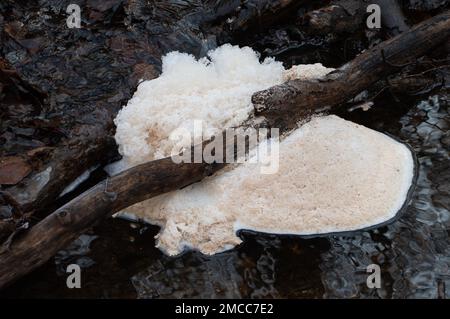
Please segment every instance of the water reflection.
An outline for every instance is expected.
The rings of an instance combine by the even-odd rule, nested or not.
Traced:
[[[324,297],[346,298],[350,297],[415,298],[426,298],[449,297],[449,292],[444,289],[450,285],[450,243],[448,234],[450,213],[449,196],[450,187],[449,168],[449,129],[450,122],[448,103],[444,97],[434,96],[421,102],[399,120],[402,126],[399,133],[399,137],[409,143],[418,154],[419,165],[419,175],[417,185],[412,202],[400,220],[382,229],[348,238],[330,238],[330,250],[322,255],[323,261],[320,266],[323,272],[322,276],[325,289]],[[366,276],[355,276],[361,268],[373,262],[381,265],[383,277],[382,288],[378,290],[369,290],[365,285]]]
[[[213,256],[205,256],[196,252],[189,252],[177,258],[164,257],[156,261],[144,270],[133,276],[131,280],[139,298],[276,298],[288,296],[293,297],[313,297],[322,289],[319,278],[319,270],[316,266],[320,258],[320,250],[326,249],[326,240],[301,240],[290,238],[277,238],[273,236],[258,236],[251,234],[243,234],[246,243],[236,249]]]

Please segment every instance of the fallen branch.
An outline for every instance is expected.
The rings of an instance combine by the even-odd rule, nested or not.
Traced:
[[[363,1],[357,0],[339,0],[335,1],[332,1],[328,6],[306,13],[305,16],[300,18],[300,25],[305,25],[305,31],[315,34],[322,35],[330,34],[337,35],[344,33],[349,34],[355,32],[355,30],[364,30],[364,25],[366,13],[366,8],[368,4]]]
[[[349,34],[354,32],[359,29],[364,30],[366,21],[367,11],[368,5],[373,3],[379,5],[382,13],[381,16],[383,28],[389,35],[394,36],[410,29],[402,12],[397,0],[373,0],[369,1],[353,0],[337,0],[331,2],[328,6],[309,12],[299,20],[306,25],[308,32],[315,34],[338,34],[345,33]]]
[[[12,242],[9,248],[0,255],[0,289],[43,264],[57,252],[99,221],[128,206],[163,193],[175,190],[197,181],[221,168],[223,164],[190,163],[176,164],[170,157],[140,165],[100,183],[60,208]],[[292,81],[255,94],[253,98],[257,112],[268,116],[272,119],[291,113],[295,114],[293,119],[298,120],[312,113],[341,104],[383,77],[400,69],[394,64],[403,64],[424,54],[429,50],[447,40],[450,34],[450,13],[446,12],[422,23],[408,31],[369,50],[320,81]]]
[[[413,60],[423,55],[432,48],[448,39],[450,32],[450,12],[448,11],[421,23],[410,30],[382,43],[375,47],[361,54],[353,60],[320,80],[303,81],[299,80],[293,80],[254,94],[252,100],[256,113],[268,114],[272,117],[283,117],[287,112],[291,113],[294,111],[304,116],[315,112],[319,109],[324,110],[329,109],[334,106],[345,102],[372,84],[404,66],[413,62]]]

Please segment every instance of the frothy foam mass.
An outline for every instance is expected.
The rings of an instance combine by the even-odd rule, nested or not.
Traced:
[[[231,248],[240,243],[235,231],[245,229],[271,233],[309,235],[354,230],[377,224],[392,218],[404,203],[413,178],[414,165],[412,155],[407,147],[383,134],[334,116],[315,117],[282,140],[279,147],[280,155],[278,173],[270,175],[261,174],[259,164],[246,163],[227,167],[213,176],[186,188],[156,197],[129,207],[121,215],[140,219],[163,227],[157,237],[157,246],[170,255],[175,255],[187,248],[197,249],[206,254],[212,254]],[[192,130],[192,120],[204,120],[203,138],[207,138],[227,128],[237,126],[252,114],[251,94],[294,78],[318,78],[332,71],[319,64],[298,66],[286,71],[279,62],[269,59],[260,64],[257,54],[251,49],[225,45],[209,53],[209,59],[196,60],[192,56],[176,52],[163,57],[163,72],[159,78],[141,83],[132,99],[120,112],[115,121],[117,128],[116,138],[123,160],[112,169],[116,171],[147,161],[171,155],[174,142],[169,139],[170,132],[181,127]]]
[[[236,235],[236,230],[245,229],[270,233],[308,235],[355,230],[384,222],[394,217],[405,201],[413,176],[414,163],[410,150],[404,145],[383,134],[334,116],[326,116],[313,119],[296,130],[280,143],[280,167],[277,173],[272,175],[259,174],[259,164],[245,163],[178,191],[165,194],[127,208],[127,212],[150,223],[159,225],[163,228],[158,236],[158,246],[169,255],[179,254],[187,247],[195,248],[206,254],[212,254],[240,244],[240,240]]]
[[[280,62],[268,57],[261,64],[258,54],[249,47],[241,48],[227,44],[209,52],[208,57],[198,60],[193,56],[185,53],[171,52],[162,58],[162,74],[156,79],[142,82],[133,96],[117,115],[115,122],[117,127],[115,137],[123,160],[109,168],[109,173],[116,173],[122,170],[144,162],[169,156],[178,143],[170,139],[170,134],[176,130],[185,130],[192,133],[195,143],[219,133],[228,128],[239,126],[253,111],[251,100],[252,94],[294,78],[318,78],[333,70],[318,64],[296,66],[286,71]],[[202,136],[194,136],[194,120],[202,120]]]

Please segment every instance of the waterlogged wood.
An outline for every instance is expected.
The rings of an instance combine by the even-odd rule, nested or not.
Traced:
[[[355,30],[365,30],[369,12],[367,12],[368,6],[372,4],[377,4],[380,9],[380,17],[382,24],[382,30],[392,36],[396,35],[409,29],[405,18],[397,1],[393,0],[338,0],[330,2],[330,5],[307,13],[302,20],[305,20],[307,28],[305,31],[317,34],[331,34],[335,35],[344,34],[348,35],[355,32]]]
[[[57,210],[25,233],[18,236],[0,255],[0,289],[43,264],[57,252],[99,221],[128,206],[163,193],[178,189],[195,182],[223,167],[224,164],[190,163],[177,164],[170,157],[134,167],[98,184]],[[255,94],[253,98],[258,113],[278,116],[295,113],[294,119],[298,120],[312,113],[341,104],[383,77],[400,69],[396,64],[402,64],[415,59],[434,47],[447,41],[450,33],[450,13],[446,12],[438,16],[434,17],[362,54],[321,81],[292,81]]]
[[[252,98],[256,113],[269,115],[273,118],[282,117],[287,112],[296,112],[306,116],[319,110],[324,111],[334,106],[345,102],[377,81],[390,74],[400,69],[402,65],[413,62],[416,58],[421,56],[434,47],[448,40],[450,33],[450,10],[416,25],[410,30],[382,43],[375,47],[361,54],[353,60],[320,80],[312,80],[308,81],[294,80],[273,87],[266,90],[255,93]]]
[[[366,9],[368,5],[365,1],[357,0],[339,0],[337,1],[332,1],[329,6],[308,12],[301,20],[306,24],[306,31],[315,34],[331,34],[335,35],[344,34],[349,34],[355,32],[355,30],[364,30],[364,25],[366,13]]]
[[[28,233],[14,241],[9,249],[5,249],[0,255],[0,288],[12,281],[22,276],[45,262],[55,254],[58,250],[67,245],[81,233],[99,221],[115,212],[128,206],[133,203],[185,186],[199,180],[214,171],[220,165],[210,165],[202,163],[196,164],[175,164],[170,157],[138,166],[100,183],[65,205],[36,225],[32,227]]]

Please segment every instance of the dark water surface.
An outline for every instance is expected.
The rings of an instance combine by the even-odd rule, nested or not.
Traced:
[[[2,292],[1,297],[164,298],[199,297],[302,298],[450,298],[450,242],[449,238],[450,220],[450,122],[448,97],[441,93],[419,101],[397,102],[388,98],[381,99],[370,111],[342,112],[342,116],[381,131],[390,133],[409,143],[417,153],[420,167],[417,186],[408,209],[398,221],[376,230],[365,232],[355,232],[353,236],[306,239],[242,233],[245,243],[233,250],[210,257],[194,252],[188,252],[177,258],[166,257],[154,245],[153,236],[158,232],[158,227],[139,225],[116,219],[110,219],[83,236],[37,271]],[[82,289],[66,289],[66,265],[76,263],[82,266]],[[366,266],[373,263],[379,264],[382,271],[382,289],[369,289],[366,285]]]

